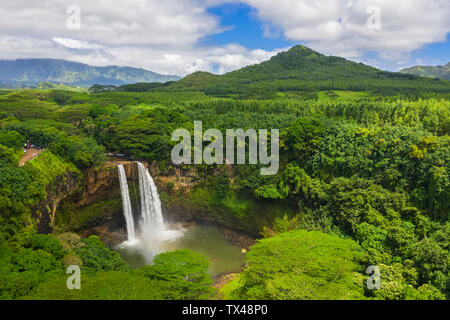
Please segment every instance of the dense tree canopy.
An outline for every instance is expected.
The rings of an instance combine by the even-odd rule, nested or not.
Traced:
[[[248,266],[230,286],[234,298],[254,299],[448,299],[450,279],[448,270],[450,191],[450,108],[448,83],[440,80],[422,80],[413,76],[385,73],[338,58],[322,56],[299,47],[291,52],[274,57],[268,64],[252,66],[224,76],[196,73],[176,83],[158,84],[139,84],[120,87],[95,87],[89,92],[54,90],[15,90],[0,92],[0,299],[205,299],[213,296],[207,260],[199,254],[188,251],[165,253],[156,257],[153,265],[133,270],[118,253],[111,251],[96,237],[82,239],[66,231],[73,227],[63,211],[57,211],[57,227],[52,235],[37,235],[36,207],[45,212],[45,199],[52,196],[57,184],[71,176],[81,180],[85,170],[102,166],[107,153],[119,153],[155,164],[162,176],[184,176],[189,183],[170,182],[162,186],[161,199],[166,206],[176,203],[183,209],[199,212],[215,220],[264,237],[247,255]],[[194,121],[202,121],[204,129],[280,129],[280,171],[274,176],[260,176],[261,164],[226,166],[186,165],[178,167],[169,160],[172,148],[171,134],[175,129],[184,128],[192,132]],[[85,277],[82,291],[65,290],[65,266],[79,264]],[[370,265],[379,265],[382,275],[382,288],[377,291],[367,290],[365,269]],[[46,150],[20,168],[23,144],[27,141]],[[298,72],[302,58],[310,62],[304,64],[305,72]],[[332,70],[334,78],[326,74],[325,70]]]

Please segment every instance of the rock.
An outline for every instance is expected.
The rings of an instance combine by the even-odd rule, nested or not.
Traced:
[[[226,228],[220,228],[220,229],[223,234],[225,239],[233,243],[233,244],[242,248],[242,253],[246,253],[249,248],[255,244],[255,242],[254,238],[250,236],[243,233]]]

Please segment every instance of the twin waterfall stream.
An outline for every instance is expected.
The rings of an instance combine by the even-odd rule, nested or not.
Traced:
[[[137,162],[139,187],[139,192],[133,193],[137,198],[139,194],[140,202],[137,206],[133,206],[130,199],[130,195],[125,168],[122,164],[117,164],[123,207],[123,214],[126,222],[127,240],[115,248],[129,264],[135,267],[152,264],[154,256],[163,252],[185,249],[189,249],[204,254],[210,262],[209,272],[213,276],[239,271],[242,267],[244,256],[240,248],[225,239],[219,229],[213,226],[203,225],[190,226],[186,229],[176,224],[171,224],[170,227],[164,222],[159,195],[155,184],[149,172],[142,163]]]
[[[121,246],[136,247],[136,249],[143,248],[149,249],[150,253],[149,257],[150,261],[153,255],[161,251],[160,247],[162,243],[175,240],[182,236],[182,230],[168,230],[164,223],[161,207],[161,203],[156,185],[149,172],[142,163],[137,162],[139,179],[140,209],[141,208],[140,216],[136,224],[131,204],[127,179],[124,166],[121,164],[117,164],[123,205],[123,211],[126,222],[128,240]]]
[[[128,186],[127,179],[124,167],[122,164],[118,164],[118,172],[120,184],[122,198],[123,206],[123,210],[126,222],[127,231],[128,239],[128,243],[132,243],[136,241],[136,237],[134,228],[134,222],[132,212],[131,203],[130,199]]]

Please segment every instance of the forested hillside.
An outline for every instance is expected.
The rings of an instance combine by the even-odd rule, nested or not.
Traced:
[[[89,92],[54,90],[3,90],[0,94],[0,299],[314,299],[449,299],[450,125],[450,82],[385,72],[340,58],[326,57],[300,46],[259,65],[252,66],[221,76],[197,73],[165,86],[139,84],[103,92],[100,85]],[[200,254],[189,251],[177,251],[156,256],[154,265],[133,269],[116,253],[107,248],[98,237],[83,238],[64,223],[66,211],[57,210],[53,234],[37,234],[36,208],[52,194],[52,187],[83,175],[88,168],[101,168],[107,152],[121,153],[152,164],[162,176],[168,177],[180,172],[191,179],[189,185],[168,181],[159,187],[165,209],[181,205],[184,211],[199,212],[211,219],[260,238],[246,255],[246,267],[217,293],[207,272],[209,261]],[[193,121],[203,121],[203,131],[214,127],[225,133],[225,129],[279,129],[281,133],[280,171],[274,176],[261,176],[260,165],[173,165],[170,156],[175,143],[170,136],[177,127],[193,131]],[[80,291],[67,291],[65,267],[73,264],[81,265],[88,278]],[[46,150],[38,157],[19,168],[18,164],[26,139]],[[371,265],[379,265],[383,284],[380,290],[368,290],[366,269]],[[91,211],[90,216],[101,215],[99,211]]]
[[[406,74],[410,74],[418,76],[434,78],[438,78],[448,80],[450,80],[450,62],[443,66],[418,66],[404,69],[399,72]]]
[[[269,98],[277,92],[296,91],[348,90],[353,91],[374,91],[380,94],[394,95],[399,94],[413,94],[419,91],[430,91],[448,92],[449,84],[444,81],[429,79],[422,79],[416,76],[400,73],[386,72],[360,63],[356,63],[339,57],[328,57],[303,46],[298,45],[285,52],[280,53],[269,60],[260,64],[251,66],[219,76],[201,72],[192,74],[169,86],[167,90],[197,90],[212,94],[228,94],[239,93],[249,97],[264,93],[264,98]]]

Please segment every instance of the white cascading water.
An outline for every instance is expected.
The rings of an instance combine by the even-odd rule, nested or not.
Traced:
[[[136,240],[135,230],[133,217],[130,198],[129,195],[129,191],[128,186],[127,179],[124,167],[122,164],[117,164],[118,172],[121,191],[123,206],[123,210],[126,222],[128,241],[128,243],[134,243]]]
[[[127,182],[123,166],[119,164],[119,176],[121,180],[121,184],[122,198],[124,202],[124,213],[127,224],[128,240],[124,245],[133,247],[143,255],[144,255],[149,263],[152,261],[154,255],[163,251],[164,243],[170,242],[175,240],[182,236],[184,230],[170,230],[165,226],[162,213],[160,200],[155,183],[149,172],[142,163],[138,162],[139,187],[141,203],[141,218],[138,224],[138,235],[136,238],[132,213],[129,198]],[[121,170],[123,173],[123,178],[120,174]],[[123,183],[126,187],[126,189],[122,187]],[[122,178],[125,181],[122,183]]]
[[[150,248],[156,249],[159,248],[162,242],[177,240],[183,233],[178,230],[168,230],[164,223],[161,206],[161,202],[159,196],[156,185],[148,170],[142,163],[138,162],[139,184],[141,203],[141,220],[139,225],[140,229],[140,239]]]
[[[155,231],[155,232],[164,230],[164,225],[161,207],[161,203],[159,197],[156,186],[149,172],[142,163],[138,162],[139,179],[139,183],[141,202],[141,216],[142,220],[141,225],[148,230],[150,229]]]

